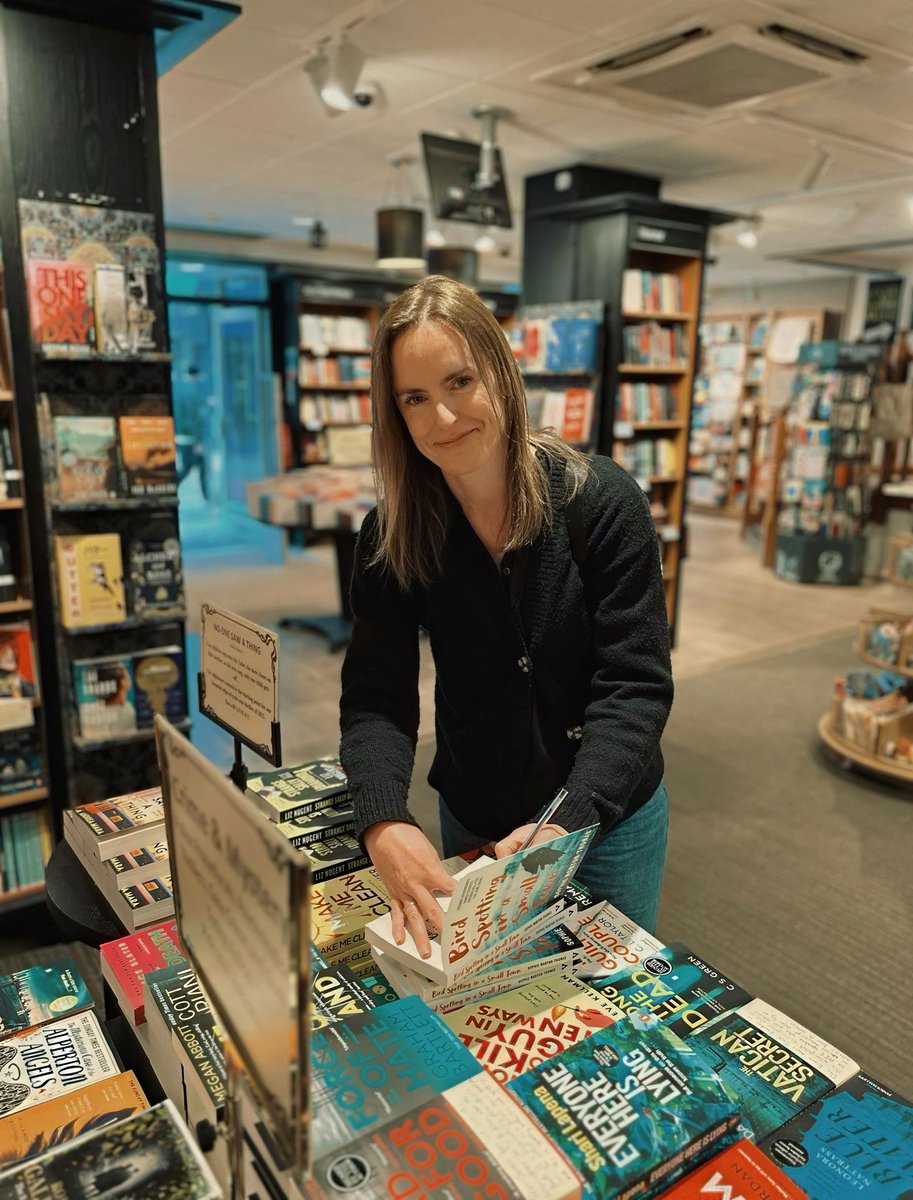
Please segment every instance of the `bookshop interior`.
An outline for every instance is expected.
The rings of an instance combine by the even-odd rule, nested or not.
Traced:
[[[649,0],[643,6],[576,0],[0,0],[0,1200],[330,1200],[654,1200],[912,1199],[913,1188],[913,7],[908,0]]]

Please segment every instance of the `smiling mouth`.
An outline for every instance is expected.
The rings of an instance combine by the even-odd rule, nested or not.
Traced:
[[[437,442],[437,446],[441,448],[448,448],[460,445],[475,430],[471,429],[451,440]]]

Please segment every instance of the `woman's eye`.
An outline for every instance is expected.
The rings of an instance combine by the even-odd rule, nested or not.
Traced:
[[[454,382],[454,386],[461,389],[467,387],[472,380],[472,376],[466,375],[457,378]]]
[[[403,403],[406,406],[413,406],[422,403],[425,397],[421,395],[411,395],[404,398]]]

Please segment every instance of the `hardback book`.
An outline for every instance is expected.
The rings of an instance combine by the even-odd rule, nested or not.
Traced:
[[[445,921],[440,936],[432,936],[430,958],[422,958],[409,931],[402,946],[394,941],[390,914],[375,919],[366,928],[366,937],[374,945],[435,983],[452,985],[494,963],[521,943],[525,925],[556,901],[579,866],[593,836],[596,827],[576,831],[499,860],[479,859],[456,877],[456,887],[451,897],[440,898]]]
[[[380,878],[373,866],[350,872],[312,887],[310,908],[312,931],[312,943],[330,965],[344,964],[360,976],[373,970],[374,964],[365,936],[365,925],[372,919],[390,911],[389,897]]]
[[[36,699],[38,693],[32,639],[31,625],[26,621],[0,625],[0,698],[15,699]]]
[[[781,1170],[795,1188],[813,1200],[855,1200],[862,1195],[881,1200],[909,1197],[913,1192],[913,1103],[867,1075],[858,1072],[836,1089],[816,1101],[760,1143],[760,1148]]]
[[[857,1064],[823,1039],[762,1000],[754,999],[744,1006],[693,1032],[687,1042],[701,1050],[716,1071],[738,1097],[743,1113],[742,1135],[758,1142],[774,1132],[825,1094],[851,1078],[858,1070]]]
[[[686,1038],[726,1013],[742,1007],[752,999],[750,994],[680,943],[673,943],[668,947],[643,958],[637,966],[625,966],[592,982],[618,1006],[629,1013],[638,1012],[649,1019],[663,1022],[681,1037]]]
[[[398,976],[404,983],[408,994],[416,995],[440,1011],[438,1001],[459,1000],[463,1003],[469,1003],[471,999],[492,997],[519,987],[545,976],[572,972],[581,946],[579,939],[561,924],[530,939],[506,956],[495,965],[463,980],[452,986],[436,985],[401,964],[398,965]]]
[[[128,354],[130,349],[126,299],[126,270],[121,264],[98,263],[94,269],[95,325],[97,351],[106,354]]]
[[[111,896],[111,903],[117,916],[128,930],[134,931],[144,926],[158,922],[174,914],[174,898],[171,875],[166,871],[162,871],[156,876],[143,882],[122,884]]]
[[[44,760],[35,727],[0,731],[0,795],[43,787],[45,778]]]
[[[165,534],[159,537],[137,537],[130,540],[127,546],[127,564],[132,612],[137,617],[183,616],[185,608],[185,597],[180,542],[176,534]]]
[[[57,492],[59,500],[67,502],[86,501],[102,501],[118,497],[117,437],[114,417],[108,416],[59,415],[53,418],[54,444],[57,472]]]
[[[100,947],[102,975],[115,994],[125,1016],[136,1026],[145,1023],[143,979],[158,970],[186,965],[186,957],[180,942],[176,922],[171,920],[151,926],[120,939],[107,942]]]
[[[448,1026],[494,1078],[503,1084],[530,1070],[541,1062],[588,1038],[597,1031],[609,1028],[624,1016],[622,1012],[596,990],[569,974],[549,976],[491,999],[468,1005],[443,1017]]]
[[[399,1117],[421,1103],[480,1072],[480,1066],[439,1017],[418,999],[411,997],[315,1031],[311,1038],[312,1078],[311,1100],[313,1152],[315,1159],[346,1145],[355,1135],[389,1119]]]
[[[356,826],[354,806],[351,800],[345,798],[340,804],[329,804],[309,815],[279,824],[278,829],[288,840],[292,846],[299,848],[309,846],[329,835],[335,836],[352,833]]]
[[[93,1012],[81,1012],[12,1036],[0,1044],[0,1117],[21,1110],[118,1072],[119,1068]]]
[[[806,1193],[792,1183],[788,1176],[770,1161],[755,1144],[746,1139],[741,1139],[701,1164],[663,1194],[663,1200],[708,1200],[713,1197],[745,1197],[750,1195],[765,1200],[808,1200]]]
[[[347,780],[338,759],[326,758],[295,767],[279,769],[248,778],[247,792],[270,819],[278,823],[288,822],[308,815],[331,803],[340,803],[340,798],[347,795]]]
[[[378,1006],[378,1000],[369,988],[345,964],[323,966],[311,973],[311,1026],[313,1030],[321,1029],[329,1024],[371,1011]]]
[[[104,741],[137,732],[137,720],[132,657],[128,655],[77,660],[72,663],[73,685],[80,734],[86,741]]]
[[[56,1147],[46,1153],[0,1176],[0,1200],[39,1200],[48,1196],[60,1200],[85,1200],[89,1197],[146,1200],[221,1200],[223,1193],[203,1156],[173,1104],[169,1100]]]
[[[114,533],[95,533],[80,535],[55,535],[55,542],[61,622],[67,629],[123,622],[127,616],[126,609],[120,534]]]
[[[131,497],[165,496],[175,495],[177,491],[175,434],[173,417],[165,415],[126,415],[119,418],[120,453],[125,475],[124,493]]]
[[[137,725],[139,729],[152,728],[156,714],[161,714],[174,723],[187,717],[187,701],[184,651],[180,646],[171,645],[134,654],[132,659]]]
[[[163,840],[126,851],[121,854],[113,856],[101,865],[101,876],[106,879],[106,886],[101,889],[106,892],[111,887],[121,887],[125,885],[145,882],[168,868],[169,854],[167,842]]]
[[[73,355],[89,355],[94,343],[94,317],[92,299],[92,269],[90,265],[66,260],[35,259],[27,260],[26,265],[30,320],[33,345],[45,351],[63,351]]]
[[[149,1107],[133,1071],[127,1071],[95,1082],[0,1119],[0,1168],[33,1158],[65,1142],[115,1123]]]
[[[607,1200],[619,1196],[653,1197],[687,1171],[736,1139],[739,1113],[737,1101],[692,1042],[685,1042],[662,1025],[638,1028],[623,1016],[614,1025],[546,1060],[513,1079],[507,1086],[560,1150],[565,1153],[584,1181],[583,1195],[589,1200]]]
[[[72,958],[64,958],[51,963],[25,968],[0,977],[0,1041],[28,1029],[93,1007],[92,997]]]
[[[301,847],[301,853],[306,854],[311,861],[311,875],[313,882],[318,884],[339,876],[371,866],[371,860],[364,852],[358,840],[349,834],[338,834],[331,830],[318,840]]]
[[[403,1115],[360,1130],[344,1146],[316,1159],[312,1178],[301,1194],[311,1200],[337,1200],[345,1194],[357,1200],[432,1197],[436,1200],[478,1200],[482,1197],[497,1197],[501,1200],[581,1200],[581,1177],[507,1092],[482,1072],[418,1103]]]
[[[662,942],[606,901],[583,912],[577,924],[572,926],[583,946],[584,957],[576,973],[582,978],[598,980],[638,965],[645,958],[658,953],[664,948]]]
[[[65,827],[66,839],[76,852],[88,851],[88,857],[102,862],[126,850],[142,844],[152,836],[164,835],[164,808],[161,788],[150,788],[141,791],[123,794],[104,801],[92,802],[66,811],[64,815],[70,822]]]

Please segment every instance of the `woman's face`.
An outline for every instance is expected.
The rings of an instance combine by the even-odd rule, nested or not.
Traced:
[[[396,403],[417,449],[446,475],[467,476],[492,467],[502,468],[506,441],[498,414],[462,335],[450,326],[434,322],[426,322],[411,328],[397,338],[392,348],[393,389]]]

